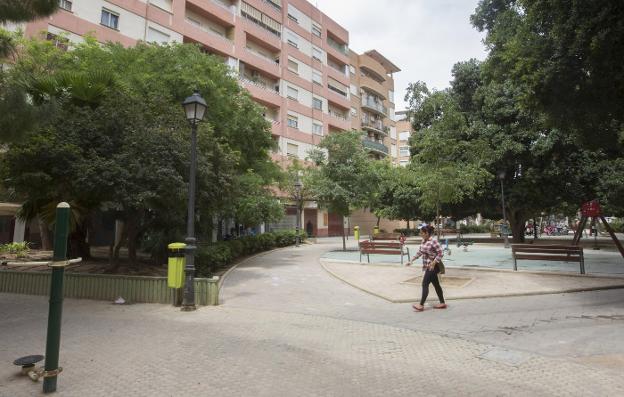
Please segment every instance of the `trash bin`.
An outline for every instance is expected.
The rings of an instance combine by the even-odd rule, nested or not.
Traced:
[[[169,252],[168,263],[168,287],[173,288],[182,288],[184,280],[185,254],[186,243],[172,243],[168,245]]]
[[[376,225],[373,229],[373,234],[375,235],[379,234],[379,227],[377,226]]]
[[[354,239],[359,241],[360,233],[359,226],[354,226]]]

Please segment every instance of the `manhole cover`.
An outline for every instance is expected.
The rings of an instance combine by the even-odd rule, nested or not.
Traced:
[[[448,276],[443,275],[439,276],[441,280],[441,285],[445,287],[456,288],[462,288],[466,286],[475,279],[470,277],[466,277]],[[421,285],[422,281],[422,276],[411,278],[400,283],[409,284]]]

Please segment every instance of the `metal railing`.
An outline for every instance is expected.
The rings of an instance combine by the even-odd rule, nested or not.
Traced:
[[[347,45],[338,43],[329,37],[328,36],[327,42],[331,47],[337,50],[345,55],[348,55],[348,49]]]
[[[363,146],[367,149],[369,149],[383,154],[388,155],[389,151],[388,147],[384,145],[384,144],[367,138],[363,138],[362,141]]]
[[[198,22],[188,18],[184,20],[189,24],[207,33],[233,44],[234,42],[223,34],[212,29]]]
[[[372,120],[364,118],[362,120],[362,126],[364,127],[368,127],[373,128],[381,132],[382,132],[386,133],[385,126],[384,126],[382,121],[380,120]]]
[[[362,97],[362,105],[375,110],[386,115],[387,113],[387,109],[381,102],[380,100],[376,101],[370,97]]]

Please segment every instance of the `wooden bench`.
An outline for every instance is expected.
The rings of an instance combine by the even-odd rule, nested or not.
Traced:
[[[388,242],[370,241],[366,240],[359,243],[360,253],[360,263],[362,258],[362,254],[367,254],[368,263],[370,263],[370,254],[397,255],[401,255],[401,264],[403,264],[403,256],[405,255],[410,259],[409,253],[409,249],[404,243],[399,241],[395,242]]]
[[[372,240],[377,241],[400,241],[402,236],[401,233],[377,233],[372,236]]]
[[[579,246],[557,245],[545,245],[523,244],[512,244],[512,253],[514,260],[514,270],[517,270],[517,260],[541,260],[554,261],[575,262],[579,262],[580,266],[580,273],[585,275],[583,248]]]

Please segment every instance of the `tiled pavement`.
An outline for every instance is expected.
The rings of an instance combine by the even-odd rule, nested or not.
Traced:
[[[624,319],[624,294],[619,290],[572,294],[453,302],[447,311],[412,312],[408,304],[393,304],[352,288],[326,274],[317,263],[321,252],[334,242],[275,251],[244,263],[227,277],[224,286],[222,307],[205,307],[193,313],[183,313],[163,305],[115,306],[106,302],[65,300],[61,363],[65,371],[60,375],[58,396],[344,396],[485,395],[581,395],[618,396],[624,394],[624,381],[617,363],[624,350],[622,327]],[[48,301],[42,297],[0,294],[0,397],[41,395],[41,385],[16,375],[10,361],[19,356],[43,352]]]

